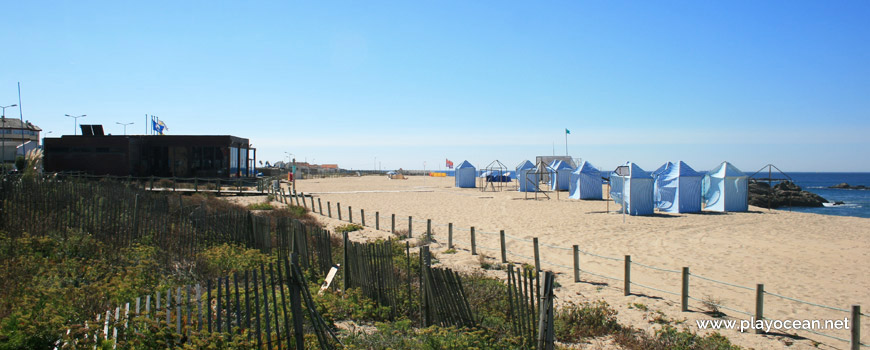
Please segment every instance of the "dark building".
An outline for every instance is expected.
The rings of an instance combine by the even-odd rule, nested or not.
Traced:
[[[256,149],[250,147],[249,139],[230,136],[150,135],[116,136],[74,136],[66,135],[59,138],[45,138],[44,143],[44,171],[49,172],[82,172],[95,175],[107,175],[145,177],[172,177],[189,178],[193,177],[212,178],[244,177],[255,176]]]

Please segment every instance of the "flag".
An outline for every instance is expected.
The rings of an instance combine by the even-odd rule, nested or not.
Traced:
[[[454,163],[448,159],[446,159],[446,167],[450,168],[448,169],[453,169]]]
[[[160,128],[160,134],[163,135],[164,133],[164,131],[168,131],[168,127],[167,127],[162,120],[161,122],[158,118],[158,124]]]
[[[569,130],[566,128],[565,130],[566,134],[570,134],[570,130]]]
[[[155,133],[160,134],[162,134],[162,128],[161,130],[159,123],[158,125],[158,120],[155,116],[151,116],[152,129]]]

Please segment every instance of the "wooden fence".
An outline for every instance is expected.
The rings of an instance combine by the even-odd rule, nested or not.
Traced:
[[[621,282],[625,295],[631,295],[633,286],[680,298],[681,311],[689,311],[690,301],[751,317],[756,320],[771,319],[764,311],[765,300],[773,298],[789,302],[811,306],[826,312],[834,311],[847,318],[852,325],[846,337],[825,333],[810,329],[801,329],[800,331],[848,343],[853,350],[870,346],[861,341],[862,319],[870,317],[862,311],[860,305],[853,305],[847,308],[824,305],[771,292],[765,289],[765,285],[745,286],[718,280],[689,272],[689,267],[683,267],[679,270],[654,266],[634,261],[631,256],[615,257],[605,256],[582,250],[575,244],[571,248],[541,243],[537,237],[529,239],[506,234],[504,230],[497,232],[487,232],[474,227],[460,228],[451,223],[437,224],[430,219],[422,220],[407,216],[406,227],[402,222],[405,217],[390,213],[389,226],[380,224],[381,213],[374,211],[368,211],[368,218],[364,209],[342,208],[341,203],[335,203],[335,209],[339,219],[395,234],[401,232],[410,237],[418,235],[426,241],[440,240],[447,243],[447,248],[452,249],[460,246],[470,251],[472,255],[478,255],[480,250],[487,250],[502,263],[517,262],[529,262],[534,264],[534,271],[541,274],[544,270],[542,264],[547,264],[572,274],[575,283],[580,283],[592,276],[593,278]],[[703,300],[690,294],[690,285],[692,281],[715,285],[721,288],[733,288],[751,293],[751,304],[753,308],[748,311],[738,309],[715,303],[709,300]],[[655,273],[669,274],[680,277],[679,292],[672,291],[640,283],[632,279],[632,270],[638,268]],[[581,256],[621,265],[623,276],[611,276],[581,268]],[[573,262],[572,266],[552,262],[542,258],[541,248],[550,250],[548,256],[564,254],[570,257]],[[530,257],[507,249],[508,243],[514,246],[527,245],[533,253]],[[332,202],[326,201],[326,214],[320,205],[316,211],[312,203],[312,212],[332,218]],[[307,201],[304,193],[286,193],[289,202]],[[499,247],[481,245],[480,235],[489,236],[485,241],[492,242],[498,238]],[[314,197],[308,196],[309,201],[314,204]],[[442,230],[435,233],[438,226]],[[354,210],[358,212],[357,216],[353,215]],[[396,217],[400,218],[398,227]],[[342,212],[348,213],[343,218]],[[755,333],[762,333],[759,329]]]
[[[156,321],[159,329],[169,330],[172,334],[170,347],[183,345],[196,336],[206,336],[212,333],[222,333],[226,336],[242,336],[259,348],[288,348],[305,349],[305,332],[315,333],[320,349],[333,349],[340,345],[339,339],[320,315],[309,291],[305,276],[295,254],[273,263],[261,264],[257,268],[207,281],[205,285],[187,285],[168,289],[144,296],[95,317],[94,322],[86,322],[81,330],[70,336],[70,332],[57,344],[59,349],[66,345],[74,347],[94,343],[109,343],[113,347],[126,342],[143,330],[135,328],[148,326],[134,321],[137,316]]]

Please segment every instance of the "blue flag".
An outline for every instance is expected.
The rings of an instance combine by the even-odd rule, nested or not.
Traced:
[[[569,130],[566,128],[565,130],[566,134],[570,134],[570,130]]]

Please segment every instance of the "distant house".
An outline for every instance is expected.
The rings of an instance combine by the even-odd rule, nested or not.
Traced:
[[[225,135],[190,135],[78,136],[65,135],[59,138],[45,138],[44,168],[46,172],[83,172],[87,174],[144,177],[219,178],[256,176],[256,149],[251,147],[248,139]]]
[[[42,129],[34,125],[28,121],[23,122],[19,119],[2,117],[0,121],[0,161],[6,163],[10,163],[14,162],[21,145],[31,141],[35,146],[39,141],[39,135]]]

